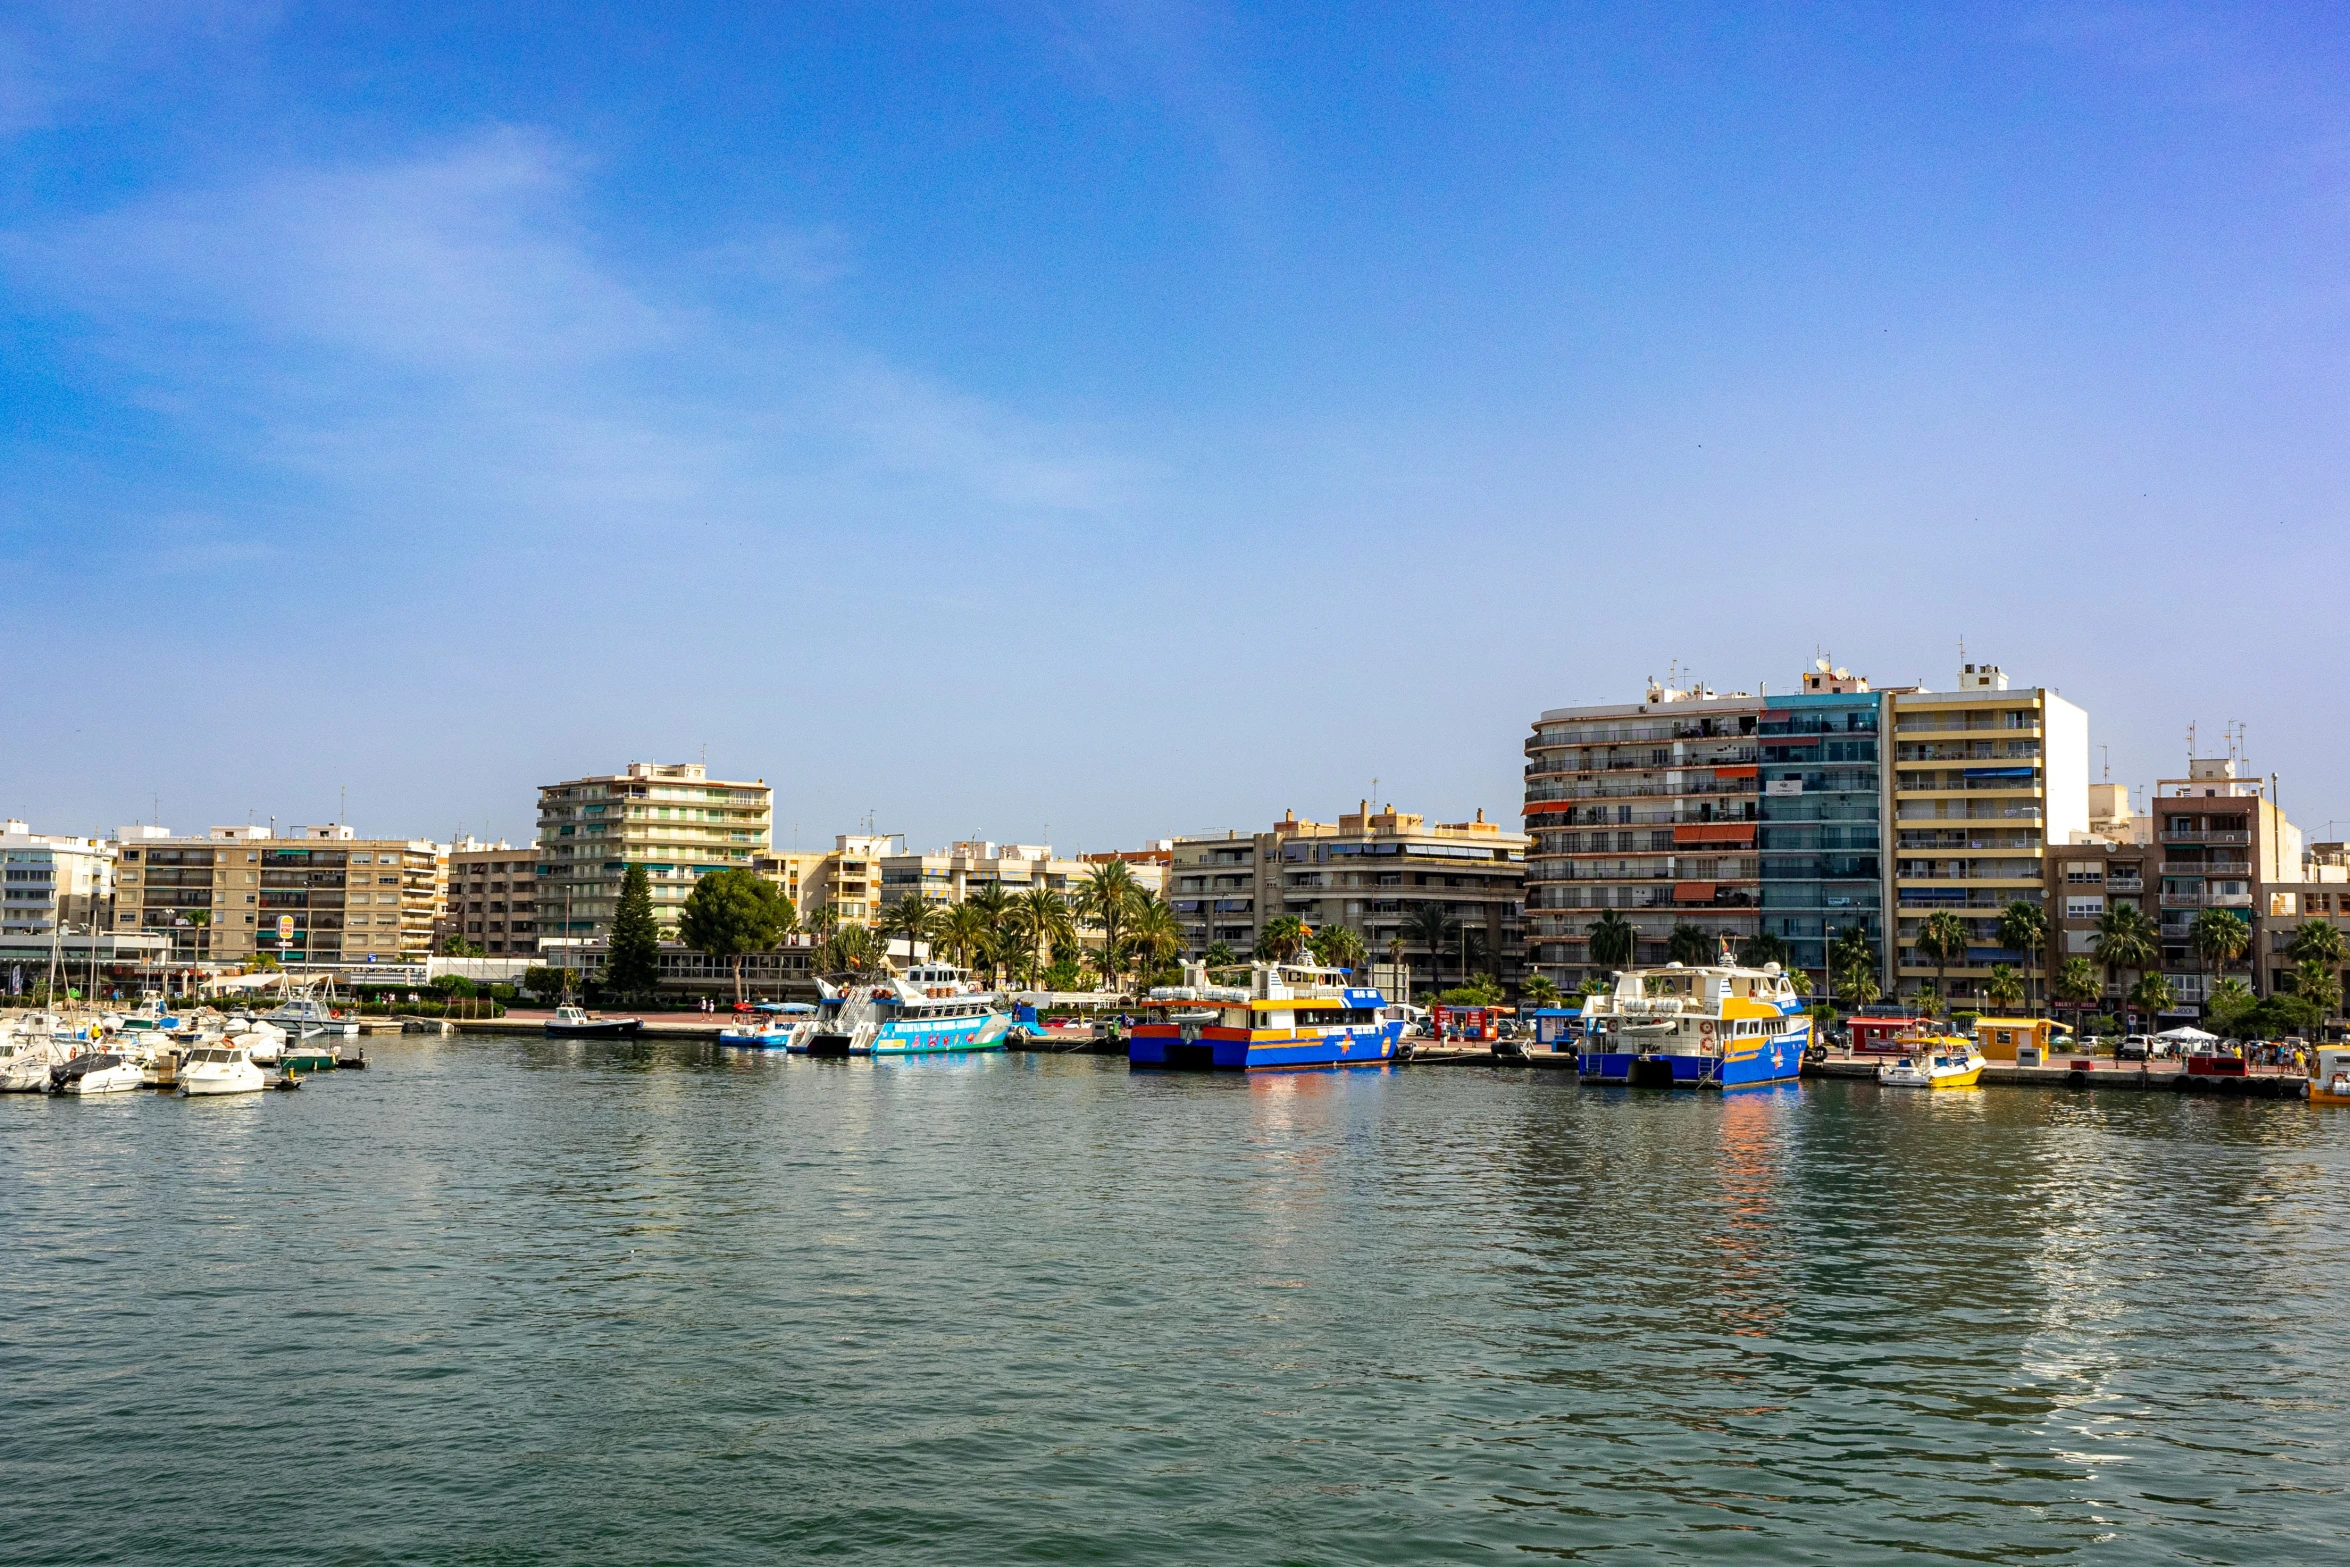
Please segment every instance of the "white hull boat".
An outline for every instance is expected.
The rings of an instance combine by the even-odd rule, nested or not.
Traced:
[[[59,1093],[86,1096],[138,1090],[144,1086],[142,1067],[129,1057],[108,1052],[95,1055],[86,1068],[73,1072],[57,1085],[55,1091]]]
[[[178,1073],[181,1091],[188,1096],[225,1095],[262,1091],[267,1085],[265,1076],[245,1050],[231,1046],[209,1046],[193,1051]]]

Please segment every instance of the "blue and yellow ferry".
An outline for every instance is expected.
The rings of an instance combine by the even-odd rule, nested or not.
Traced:
[[[1142,1005],[1152,1018],[1133,1027],[1128,1048],[1130,1067],[1211,1070],[1252,1070],[1388,1064],[1396,1059],[1402,1023],[1381,1016],[1386,1003],[1378,989],[1347,985],[1345,972],[1300,962],[1251,964],[1248,985],[1210,985],[1204,966],[1188,966],[1185,985],[1155,988]]]
[[[1614,991],[1589,997],[1582,1012],[1583,1040],[1577,1063],[1583,1080],[1636,1086],[1734,1088],[1798,1077],[1812,1025],[1805,1004],[1777,963],[1749,969],[1726,961],[1721,964],[1625,970],[1617,976]]]
[[[814,1056],[886,1056],[1004,1049],[1013,1019],[1000,994],[973,982],[965,971],[943,963],[916,963],[905,975],[852,979],[837,986],[820,979],[817,1016],[797,1026],[785,1049]]]

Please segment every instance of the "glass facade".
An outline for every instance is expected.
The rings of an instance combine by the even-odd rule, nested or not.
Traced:
[[[1776,697],[1759,721],[1761,930],[1786,942],[1790,964],[1825,979],[1828,942],[1845,929],[1861,927],[1879,952],[1884,951],[1882,785],[1880,735],[1883,695],[1869,691]]]

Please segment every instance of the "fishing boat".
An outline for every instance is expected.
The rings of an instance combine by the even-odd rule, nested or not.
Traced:
[[[1004,1049],[1013,1017],[1000,994],[976,982],[964,970],[940,962],[919,962],[901,976],[859,977],[836,984],[820,979],[816,1015],[796,1027],[785,1048],[813,1056],[895,1056]]]
[[[1583,1040],[1577,1063],[1583,1080],[1643,1087],[1736,1088],[1797,1078],[1811,1034],[1811,1020],[1787,976],[1776,962],[1754,969],[1730,961],[1726,952],[1718,964],[1627,969],[1619,974],[1613,990],[1588,997],[1582,1013]]]
[[[815,1015],[817,1008],[805,1003],[762,1003],[739,1014],[737,1022],[719,1033],[717,1042],[721,1047],[759,1049],[788,1049],[801,1023]]]
[[[1205,1070],[1250,1070],[1387,1065],[1396,1059],[1403,1023],[1386,1015],[1387,1001],[1377,989],[1348,985],[1346,972],[1301,961],[1250,963],[1246,985],[1211,984],[1205,964],[1186,965],[1183,985],[1154,988],[1140,1005],[1149,1020],[1135,1024],[1128,1042],[1129,1067]]]
[[[181,1064],[178,1075],[181,1093],[190,1096],[226,1095],[262,1091],[268,1085],[265,1076],[245,1050],[233,1046],[222,1045],[201,1047],[191,1052]]]
[[[332,1072],[338,1067],[335,1047],[322,1038],[313,1037],[298,1043],[288,1043],[281,1048],[278,1063],[281,1071],[292,1073]]]
[[[577,1005],[565,1004],[558,1007],[554,1016],[544,1024],[544,1034],[551,1038],[616,1038],[635,1037],[642,1029],[642,1020],[636,1017],[604,1017],[591,1013]]]
[[[1977,1086],[1986,1060],[1970,1039],[1954,1035],[1918,1035],[1905,1042],[1911,1047],[1905,1059],[1881,1063],[1876,1072],[1882,1086],[1942,1089]]]

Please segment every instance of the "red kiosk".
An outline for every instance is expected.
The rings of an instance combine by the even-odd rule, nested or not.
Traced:
[[[1848,1020],[1852,1051],[1856,1053],[1907,1054],[1913,1046],[1908,1041],[1931,1027],[1931,1020],[1907,1015],[1855,1015]]]

